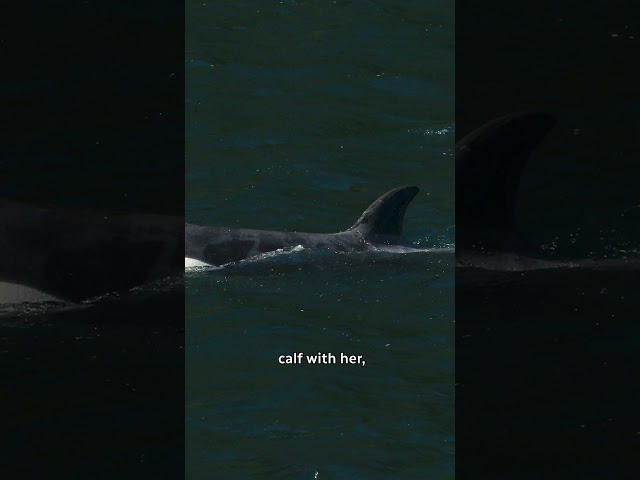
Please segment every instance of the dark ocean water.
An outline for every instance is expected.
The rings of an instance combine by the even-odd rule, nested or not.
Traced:
[[[198,224],[281,230],[331,232],[348,228],[372,201],[392,187],[414,183],[422,189],[407,212],[404,234],[421,247],[453,246],[454,39],[453,2],[286,2],[234,2],[233,6],[187,1],[186,98],[186,220]],[[378,478],[453,478],[454,440],[453,255],[421,253],[340,254],[303,250],[186,276],[186,478],[325,478],[329,479]],[[279,355],[335,353],[337,365],[279,365]],[[340,353],[363,356],[366,365],[340,365]]]

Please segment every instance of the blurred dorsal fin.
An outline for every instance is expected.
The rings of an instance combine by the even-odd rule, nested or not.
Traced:
[[[515,222],[516,195],[523,169],[531,153],[556,123],[552,115],[541,112],[521,112],[507,115],[493,120],[468,134],[456,144],[456,226],[466,227],[470,226],[488,229],[513,230]]]

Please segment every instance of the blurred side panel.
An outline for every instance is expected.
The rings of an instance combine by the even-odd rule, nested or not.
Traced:
[[[638,187],[640,149],[637,142],[640,27],[637,7],[631,2],[501,1],[474,2],[456,1],[456,407],[456,475],[459,480],[486,478],[634,478],[640,468],[640,416],[637,407],[640,400],[635,371],[640,333],[637,320],[639,304],[635,292],[640,274]]]
[[[0,402],[4,416],[1,461],[22,477],[69,478],[181,478],[184,474],[184,360],[183,349],[184,292],[177,264],[184,228],[184,5],[182,1],[95,2],[71,0],[35,3],[5,2],[0,13],[2,58],[0,172],[0,290],[12,282],[54,295],[56,302],[4,304],[0,308],[0,375],[4,380]],[[165,274],[172,277],[170,286],[162,281]]]

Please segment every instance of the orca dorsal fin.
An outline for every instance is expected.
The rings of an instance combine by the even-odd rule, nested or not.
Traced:
[[[394,237],[403,237],[403,222],[405,213],[409,204],[419,191],[419,188],[412,186],[401,186],[390,191],[381,196],[367,208],[357,221],[348,231],[358,230],[365,238],[377,236]]]
[[[515,216],[516,196],[521,174],[529,156],[555,124],[553,115],[541,112],[520,112],[497,118],[470,133],[456,143],[456,224],[462,227],[472,226],[491,229],[512,230],[515,225]]]

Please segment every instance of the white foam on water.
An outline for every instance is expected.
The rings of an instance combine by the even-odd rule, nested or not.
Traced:
[[[232,262],[218,266],[211,265],[196,259],[185,257],[185,271],[192,272],[196,272],[204,270],[215,270],[224,269],[225,266],[232,265],[265,261],[263,260],[303,251],[305,248],[301,245],[290,248],[277,249],[277,250],[256,255],[240,260],[236,262]]]
[[[455,253],[455,249],[451,247],[443,247],[417,248],[408,246],[396,245],[375,245],[373,251],[380,252],[395,254],[422,254],[445,253]]]
[[[206,263],[199,260],[187,257],[185,257],[185,269],[197,268],[202,267],[211,267],[212,265]]]
[[[276,257],[282,255],[286,255],[288,254],[301,252],[306,249],[302,245],[298,245],[291,248],[285,248],[277,249],[273,251],[260,254],[255,256],[244,260],[257,260]]]

